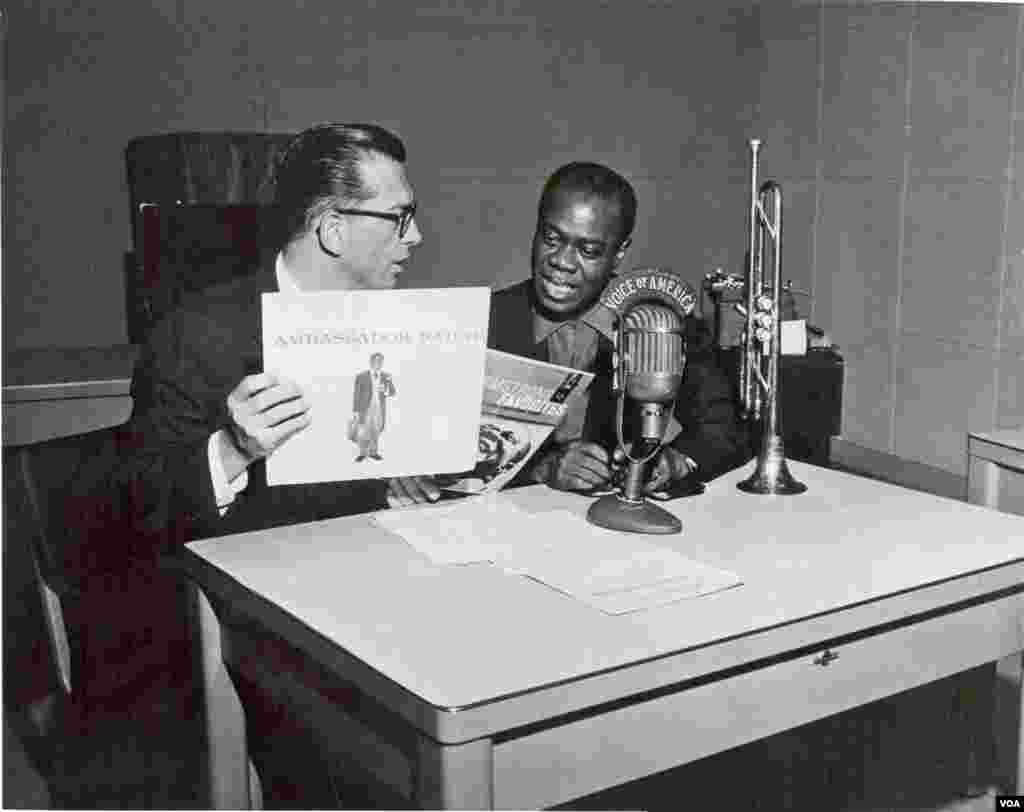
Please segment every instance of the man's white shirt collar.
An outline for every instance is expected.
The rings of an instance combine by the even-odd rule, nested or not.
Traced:
[[[293,276],[288,271],[284,263],[283,256],[280,252],[276,255],[275,266],[275,275],[279,293],[297,293],[301,291]]]

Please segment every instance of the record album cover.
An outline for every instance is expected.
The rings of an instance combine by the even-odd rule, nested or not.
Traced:
[[[439,484],[446,490],[469,494],[493,492],[501,489],[524,467],[571,408],[584,394],[592,382],[593,374],[488,348],[479,420],[479,436],[476,462],[471,470],[439,477]]]
[[[282,444],[267,460],[268,485],[294,484],[429,474],[471,468],[477,460],[480,405],[486,350],[490,288],[468,287],[449,289],[373,290],[264,294],[262,300],[264,369],[290,378],[303,388],[310,402],[311,425]]]

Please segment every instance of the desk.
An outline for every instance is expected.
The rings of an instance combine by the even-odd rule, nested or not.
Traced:
[[[968,434],[968,500],[973,503],[1024,515],[1024,502],[1001,499],[1004,481],[1008,475],[1018,480],[1018,486],[1024,482],[1024,428],[986,432],[973,432]]]
[[[101,348],[19,350],[3,356],[2,437],[6,463],[16,470],[18,456],[30,454],[29,445],[123,424],[131,414],[132,402],[129,391],[137,348],[131,344]],[[26,543],[8,543],[12,528],[5,526],[3,545],[5,587],[12,597],[3,604],[8,639],[36,640],[50,633],[43,624],[43,615],[58,618],[64,635],[59,600],[50,587],[37,577]],[[45,699],[45,692],[55,687],[41,668],[38,651],[26,645],[7,650],[14,677],[25,686],[18,699],[28,703]],[[59,668],[66,683],[70,665],[65,652]]]
[[[248,787],[241,713],[219,661],[260,663],[256,650],[233,631],[245,622],[285,639],[338,683],[330,702],[309,692],[296,699],[350,746],[367,748],[379,773],[424,808],[541,808],[682,764],[1002,658],[1020,673],[1024,643],[1024,519],[791,460],[792,473],[810,488],[799,497],[748,496],[734,487],[749,472],[742,469],[717,479],[702,496],[667,503],[683,522],[682,535],[651,537],[699,561],[738,573],[746,582],[738,588],[640,613],[610,617],[535,582],[486,566],[438,568],[366,517],[351,517],[192,543],[182,554],[182,564],[207,597],[202,614],[210,690],[211,754],[221,805],[245,805]],[[519,506],[534,513],[563,507],[583,515],[591,500],[534,486],[506,493]],[[1010,784],[1021,782],[1019,678],[1013,701],[1014,733],[1007,745]]]
[[[132,403],[129,393],[133,367],[138,351],[135,345],[119,345],[111,347],[67,349],[39,349],[16,351],[4,357],[2,397],[3,405],[2,429],[4,446],[23,445],[104,428],[125,422],[130,415]]]

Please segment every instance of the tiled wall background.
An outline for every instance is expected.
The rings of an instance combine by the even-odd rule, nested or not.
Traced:
[[[801,307],[836,339],[847,362],[843,438],[854,443],[963,474],[965,430],[1024,424],[1024,93],[1021,89],[1024,7],[1010,4],[780,2],[632,0],[430,0],[425,2],[305,0],[289,4],[160,0],[110,4],[101,0],[23,0],[8,5],[3,339],[5,348],[106,345],[126,341],[122,255],[131,246],[123,149],[132,136],[171,130],[293,130],[320,120],[374,120],[395,128],[407,139],[426,239],[409,274],[409,285],[507,284],[523,277],[538,188],[551,169],[569,159],[606,161],[635,181],[642,206],[631,263],[670,264],[694,283],[716,265],[740,271],[746,238],[747,137],[763,138],[762,174],[784,184],[786,275],[814,296]]]
[[[826,3],[762,3],[758,130],[765,134],[764,168],[787,189],[786,274],[813,290],[812,321],[826,328],[840,345],[847,367],[843,425],[844,440],[964,475],[966,430],[1024,425],[1024,88],[1024,6],[1015,4],[897,3]]]

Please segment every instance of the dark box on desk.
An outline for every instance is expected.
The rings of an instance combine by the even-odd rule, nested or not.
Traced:
[[[819,465],[829,465],[830,438],[841,434],[842,395],[844,372],[844,361],[837,351],[830,349],[812,349],[804,356],[780,356],[779,373],[779,418],[787,457]],[[721,369],[734,381],[738,381],[741,350],[737,346],[717,349]]]

